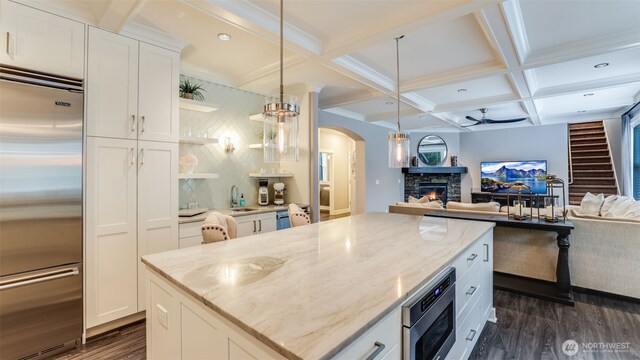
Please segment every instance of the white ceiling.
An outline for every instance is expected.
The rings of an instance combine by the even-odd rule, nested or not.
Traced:
[[[391,128],[395,128],[396,106],[384,105],[396,95],[395,37],[405,35],[400,44],[401,121],[403,129],[418,131],[477,131],[508,127],[519,127],[616,118],[640,97],[640,0],[509,0],[505,1],[489,0],[285,0],[285,89],[320,89],[320,107],[326,111]],[[44,9],[83,20],[91,24],[126,34],[136,34],[148,40],[182,49],[183,72],[225,84],[265,94],[276,92],[278,84],[279,0],[18,0]],[[481,117],[478,108],[489,107],[487,117],[497,120],[525,116],[528,120],[518,123],[465,127],[465,116]],[[221,42],[215,37],[222,31],[233,36],[230,42]],[[609,67],[593,68],[598,63],[609,63]]]

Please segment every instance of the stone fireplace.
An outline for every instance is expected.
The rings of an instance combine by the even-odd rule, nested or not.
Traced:
[[[404,173],[404,192],[405,202],[411,196],[418,198],[426,195],[430,198],[440,199],[445,203],[448,201],[461,201],[461,173],[441,174],[426,174]]]

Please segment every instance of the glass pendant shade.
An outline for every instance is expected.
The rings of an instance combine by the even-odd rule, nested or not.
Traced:
[[[410,144],[409,135],[405,133],[395,132],[397,133],[389,133],[388,142],[389,168],[398,168],[409,167],[410,157]]]
[[[264,123],[263,128],[263,150],[265,163],[296,162],[298,159],[298,121],[299,107],[297,101],[297,97],[288,95],[278,95],[267,96],[263,114]]]

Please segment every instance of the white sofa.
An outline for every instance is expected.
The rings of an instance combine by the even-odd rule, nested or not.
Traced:
[[[575,227],[570,236],[569,260],[572,285],[578,287],[636,298],[640,298],[640,220],[609,218],[597,216],[581,215],[578,211],[578,207],[569,207],[567,219],[573,222]],[[556,267],[558,251],[555,232],[497,227],[494,231],[494,271],[551,281],[556,281]],[[416,215],[422,215],[434,209],[414,204],[389,205],[389,212]],[[506,209],[502,208],[500,213],[506,216]],[[478,213],[485,213],[485,211],[472,211]],[[465,211],[448,209],[447,211]]]

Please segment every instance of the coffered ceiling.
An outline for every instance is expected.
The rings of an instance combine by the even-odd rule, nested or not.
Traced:
[[[400,44],[401,121],[403,129],[418,131],[473,131],[616,118],[630,105],[640,100],[640,1],[636,0],[458,0],[285,0],[285,88],[298,88],[302,85],[320,88],[320,107],[326,111],[392,128],[396,120],[395,85],[395,37],[405,35]],[[275,92],[279,83],[278,74],[279,0],[20,0],[118,32],[141,34],[154,41],[182,48],[183,72],[263,94]],[[526,116],[526,121],[510,124],[469,126],[465,116],[481,117],[478,108],[489,108],[488,117],[498,120]],[[216,34],[225,32],[232,36],[231,41],[219,41]],[[597,63],[609,66],[596,68]]]

